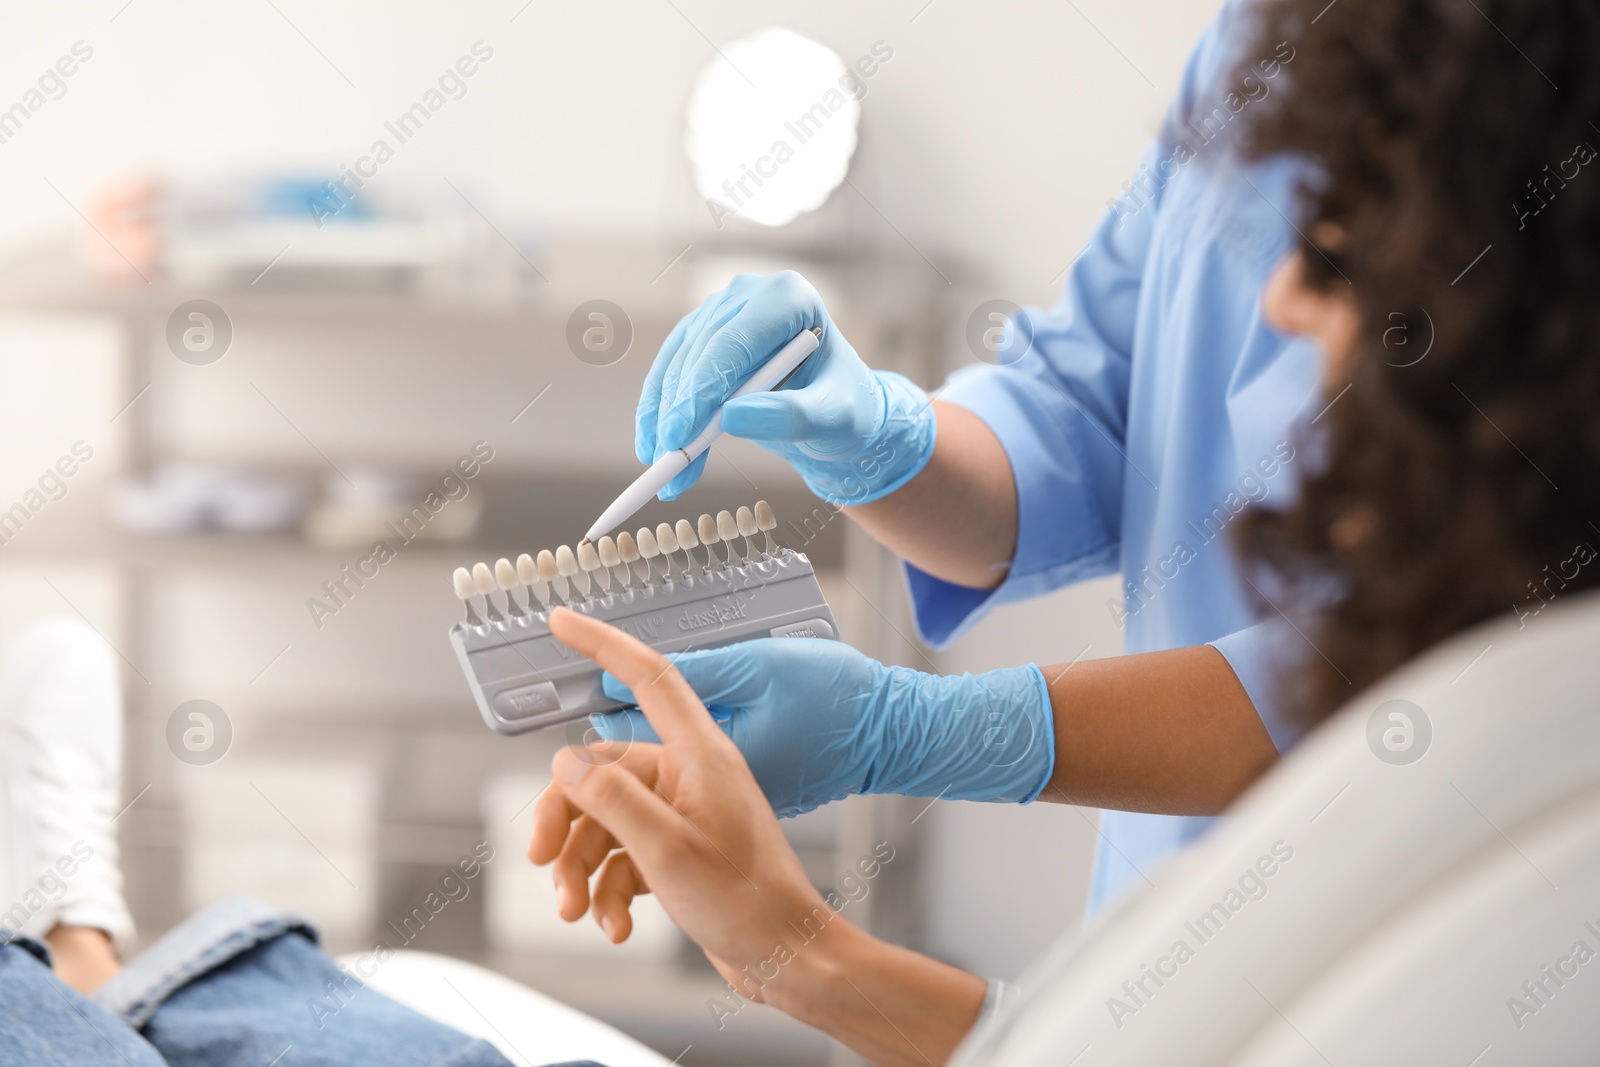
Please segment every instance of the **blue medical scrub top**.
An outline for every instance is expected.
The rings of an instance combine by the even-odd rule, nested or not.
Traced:
[[[1277,335],[1262,319],[1260,292],[1270,272],[1295,241],[1297,166],[1285,160],[1245,166],[1235,152],[1250,110],[1293,75],[1293,49],[1251,58],[1251,78],[1234,69],[1253,33],[1247,1],[1225,4],[1189,59],[1179,92],[1123,196],[1116,201],[1070,272],[1062,300],[1051,310],[1026,309],[1015,323],[1002,366],[974,366],[954,374],[940,396],[973,411],[998,435],[1013,466],[1020,509],[1016,554],[1005,583],[991,592],[950,585],[908,566],[907,575],[920,631],[935,646],[951,642],[995,605],[1039,596],[1065,585],[1120,570],[1125,579],[1125,650],[1134,653],[1211,643],[1228,659],[1281,752],[1298,739],[1298,729],[1274,710],[1277,669],[1308,650],[1302,638],[1270,609],[1256,610],[1229,539],[1231,521],[1253,500],[1278,507],[1291,498],[1306,457],[1293,431],[1320,414],[1319,359],[1314,345]],[[1212,820],[1107,811],[1089,900],[1091,912],[1152,872],[1162,858],[1199,835]]]

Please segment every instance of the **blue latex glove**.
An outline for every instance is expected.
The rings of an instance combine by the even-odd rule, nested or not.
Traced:
[[[803,330],[822,327],[820,346],[782,389],[729,401],[723,409],[723,432],[755,441],[792,463],[816,494],[835,504],[860,504],[888,495],[920,471],[932,454],[936,425],[928,396],[903,375],[870,370],[832,322],[816,290],[798,273],[786,271],[769,276],[742,274],[678,323],[663,345],[646,378],[637,411],[635,448],[640,462],[649,463],[688,443],[706,426],[715,410],[759,367]],[[674,499],[699,480],[709,449],[661,491],[661,499]]]
[[[853,794],[888,794],[1017,803],[1031,802],[1048,782],[1055,762],[1053,719],[1044,677],[1034,665],[950,678],[880,664],[841,642],[823,639],[768,638],[674,656],[672,662],[709,707],[742,752],[777,815],[790,817]],[[642,713],[633,709],[591,717],[596,730],[607,740],[657,741]],[[608,672],[603,677],[604,692],[612,699],[632,703],[632,693]]]

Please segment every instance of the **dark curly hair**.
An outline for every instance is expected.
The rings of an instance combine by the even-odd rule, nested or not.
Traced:
[[[1544,603],[1600,582],[1600,232],[1600,8],[1592,0],[1275,0],[1255,8],[1257,43],[1246,55],[1270,54],[1284,40],[1296,49],[1286,88],[1255,106],[1245,142],[1251,159],[1288,154],[1308,160],[1311,175],[1300,189],[1307,283],[1351,298],[1360,320],[1359,341],[1347,364],[1349,385],[1305,434],[1317,467],[1288,511],[1253,511],[1238,523],[1239,547],[1260,588],[1284,591],[1319,653],[1288,681],[1288,702],[1314,722],[1431,645],[1487,618],[1518,614],[1527,626]],[[1333,248],[1315,247],[1316,234],[1340,232]]]

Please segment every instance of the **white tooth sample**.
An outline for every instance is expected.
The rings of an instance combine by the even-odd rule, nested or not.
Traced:
[[[531,555],[524,553],[518,556],[516,567],[519,579],[528,589],[528,608],[530,612],[534,610],[532,598],[536,596],[543,607],[549,609],[549,587],[547,582],[541,580],[536,562]]]
[[[600,563],[605,569],[602,573],[608,576],[614,573],[614,568],[622,564],[616,543],[610,536],[606,535],[602,537],[596,545]],[[628,570],[623,567],[619,580],[622,584],[626,585],[628,580]],[[602,579],[603,583],[609,588],[608,579]]]
[[[777,554],[777,547],[772,536],[772,531],[777,528],[777,521],[773,510],[768,502],[764,500],[758,500],[755,505],[753,514],[758,530],[764,533],[765,551],[769,556]]]
[[[610,586],[610,577],[608,572],[602,568],[602,563],[595,545],[586,539],[579,543],[577,551],[577,560],[586,578],[592,576],[598,580],[603,591],[609,592]]]
[[[571,588],[566,576],[562,573],[560,565],[555,555],[549,550],[541,550],[537,558],[538,571],[541,579],[551,584],[555,592],[563,602],[571,603]]]
[[[737,511],[736,522],[738,531],[745,539],[746,557],[753,562],[757,554],[752,538],[758,531],[754,514],[748,506],[740,506]]]
[[[455,593],[466,605],[468,625],[477,626],[483,625],[483,620],[478,614],[471,599],[476,593],[476,586],[473,574],[464,567],[457,567],[452,574],[452,582]]]
[[[590,585],[587,574],[583,573],[580,569],[576,556],[571,547],[561,544],[556,551],[556,560],[559,572],[564,579],[570,580],[586,597],[590,591]]]
[[[680,548],[680,543],[677,534],[673,526],[667,523],[660,523],[655,530],[655,536],[658,546],[663,554],[669,555]],[[688,525],[680,520],[679,527],[685,529]],[[692,537],[692,528],[689,532]]]
[[[508,612],[519,616],[523,613],[521,607],[511,594],[511,590],[519,584],[516,569],[508,558],[500,558],[495,565],[495,576],[498,586],[505,594]]]
[[[485,598],[487,614],[491,621],[503,621],[504,617],[495,604],[491,595],[496,587],[494,576],[487,564],[483,562],[478,562],[473,566],[472,575],[476,594]]]
[[[655,532],[656,539],[661,552],[665,579],[671,580],[673,575],[673,553],[679,550],[680,544],[673,526],[667,523],[659,523]]]
[[[693,525],[687,519],[680,519],[675,523],[674,532],[679,549],[683,551],[686,558],[692,563],[692,550],[700,544]]]
[[[496,587],[493,575],[489,567],[484,562],[479,562],[474,565],[472,572],[476,594],[487,597]]]
[[[656,535],[649,527],[641,527],[636,534],[636,539],[641,559],[644,568],[641,578],[647,582],[653,581],[656,573],[656,566],[653,561],[660,555],[660,549]]]
[[[547,583],[552,583],[559,577],[559,571],[555,557],[550,550],[541,550],[537,558],[537,571],[539,579]]]
[[[624,531],[617,536],[616,548],[622,567],[622,580],[625,587],[631,584],[631,576],[638,568],[641,558],[639,550],[632,534]],[[647,568],[642,577],[648,577]]]
[[[717,565],[714,548],[720,539],[716,519],[708,514],[702,514],[698,520],[698,533],[700,540],[706,551],[707,558],[706,569],[709,571]]]
[[[724,510],[717,513],[716,522],[717,530],[719,537],[726,545],[727,562],[730,566],[735,564],[736,556],[734,542],[739,533],[736,520],[731,512]]]
[[[692,550],[700,545],[693,525],[687,520],[681,519],[675,523],[674,531],[679,549],[684,553],[684,561],[683,565],[685,576],[689,575],[695,564]]]

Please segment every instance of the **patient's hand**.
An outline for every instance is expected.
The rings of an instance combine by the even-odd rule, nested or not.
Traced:
[[[768,960],[776,944],[791,940],[808,919],[813,930],[838,922],[804,872],[739,751],[667,658],[626,634],[586,615],[559,608],[551,617],[551,630],[559,640],[595,661],[629,686],[662,744],[610,743],[561,750],[553,762],[554,782],[537,802],[529,858],[541,865],[553,862],[563,918],[573,922],[590,908],[588,880],[597,870],[592,903],[596,918],[611,940],[620,943],[631,932],[630,903],[635,895],[654,891],[671,918],[699,944],[729,982],[746,982],[739,969]]]
[[[609,744],[561,750],[553,762],[554,782],[538,800],[530,858],[539,865],[554,862],[564,918],[576,920],[589,908],[587,879],[598,870],[592,910],[613,941],[621,941],[631,929],[627,906],[638,893],[653,891],[674,921],[693,939],[741,997],[767,1002],[837,1038],[876,1064],[921,1067],[944,1062],[973,1024],[987,988],[982,980],[931,959],[873,939],[830,910],[806,875],[744,760],[670,661],[624,632],[568,609],[556,609],[549,624],[557,639],[594,660],[630,688],[661,744]]]

